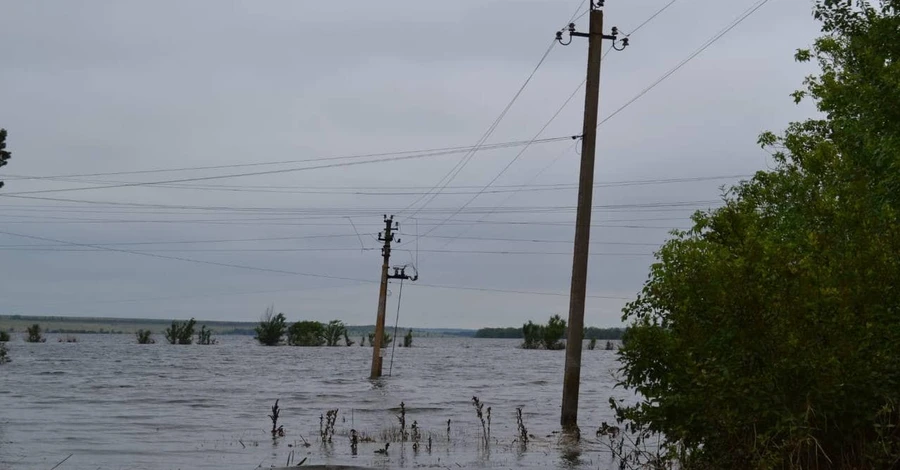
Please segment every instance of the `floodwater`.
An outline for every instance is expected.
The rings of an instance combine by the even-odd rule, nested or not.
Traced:
[[[396,348],[391,376],[376,382],[368,381],[372,348],[358,346],[326,348],[262,347],[246,336],[222,336],[217,345],[138,345],[132,335],[80,335],[77,343],[58,343],[54,334],[43,344],[27,344],[17,337],[9,345],[12,362],[0,366],[0,469],[49,469],[72,454],[58,469],[251,469],[283,466],[287,463],[356,465],[377,468],[609,468],[611,456],[593,432],[602,421],[614,422],[608,403],[610,397],[633,400],[632,394],[612,386],[617,362],[613,351],[584,350],[579,417],[583,438],[580,443],[562,443],[558,431],[564,351],[518,350],[519,340],[416,338],[412,348]],[[415,421],[422,437],[416,449],[412,442],[394,442],[385,454],[377,454],[388,434],[398,435],[400,402],[405,402],[407,428]],[[340,409],[331,444],[320,443],[320,415],[333,408]],[[485,446],[482,427],[471,401],[474,395],[491,408],[490,438]],[[277,398],[281,409],[279,424],[285,427],[286,437],[271,439],[269,412]],[[532,438],[524,449],[517,441],[516,407],[523,407],[524,424]],[[354,456],[348,437],[352,428],[377,441],[360,443]],[[387,376],[392,352],[386,348],[384,370]]]

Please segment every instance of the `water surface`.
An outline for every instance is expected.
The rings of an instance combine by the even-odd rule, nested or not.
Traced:
[[[138,345],[131,335],[80,335],[78,343],[58,343],[52,334],[44,344],[27,344],[17,337],[8,345],[13,362],[0,366],[0,469],[49,469],[72,454],[58,469],[249,469],[284,465],[293,453],[294,464],[306,457],[306,464],[344,464],[388,468],[533,467],[606,468],[611,458],[592,431],[603,421],[614,421],[608,403],[610,396],[631,400],[631,393],[613,387],[612,375],[617,365],[613,351],[584,351],[579,419],[584,438],[579,445],[559,445],[558,427],[564,352],[518,350],[518,340],[416,338],[413,348],[396,348],[391,376],[373,383],[368,379],[372,348],[355,346],[327,348],[263,347],[247,336],[219,336],[219,345]],[[410,442],[393,444],[386,455],[374,454],[382,445],[382,434],[398,429],[399,403],[405,402],[407,427],[415,421],[423,434],[417,451]],[[490,445],[483,445],[483,430],[471,402],[475,395],[492,408]],[[333,408],[340,409],[332,444],[319,443],[320,415]],[[286,428],[286,437],[272,441],[268,413],[277,398],[282,409],[279,423]],[[516,441],[515,409],[522,406],[525,424],[533,439],[525,450]],[[361,444],[353,456],[347,436],[352,428],[375,438],[378,442]],[[384,371],[388,373],[391,350],[386,349]],[[431,452],[426,451],[426,437],[432,437]],[[447,436],[447,419],[451,419],[451,433]]]

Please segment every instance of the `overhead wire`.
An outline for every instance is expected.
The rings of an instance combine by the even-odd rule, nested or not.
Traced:
[[[537,72],[543,64],[556,44],[556,40],[551,40],[550,44],[526,79],[501,112],[481,137],[471,151],[462,157],[456,165],[447,172],[429,192],[431,195],[426,201],[407,218],[413,217],[423,208],[432,202],[459,174],[467,165],[478,151],[479,151],[483,144],[493,133],[518,99]],[[402,214],[412,208],[428,196],[421,196],[408,205],[398,213]]]
[[[51,238],[5,231],[0,231],[0,234],[15,237],[63,244],[73,246],[97,248],[103,250],[149,257],[223,267],[242,269],[260,272],[266,272],[338,280],[350,281],[354,283],[361,283],[372,284],[378,282],[368,279],[363,279],[340,276],[335,276],[311,273],[307,273],[285,270],[264,268],[230,263],[224,263],[180,257],[106,247],[98,245],[73,242]],[[510,293],[530,295],[555,296],[567,296],[568,294],[555,292],[496,289],[489,288],[432,284],[418,284],[419,287],[504,293]],[[591,298],[626,299],[628,298],[594,295],[587,295]]]
[[[460,151],[438,151],[440,152],[423,153],[390,157],[368,160],[325,164],[301,167],[242,173],[185,178],[144,182],[131,182],[97,186],[36,190],[12,192],[0,194],[0,196],[8,197],[32,194],[51,193],[92,190],[150,186],[199,181],[205,181],[241,177],[279,174],[313,170],[353,166],[377,163],[401,161],[454,154]],[[571,139],[571,137],[543,139],[544,143]]]
[[[752,15],[770,0],[760,0],[747,9],[728,25],[714,35],[688,56],[671,69],[665,73],[624,104],[603,119],[598,123],[598,127],[608,121],[645,95],[665,80],[671,76],[695,58],[737,26]]]

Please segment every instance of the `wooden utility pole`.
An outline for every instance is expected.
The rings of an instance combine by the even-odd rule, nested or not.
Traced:
[[[372,342],[373,352],[370,379],[376,379],[382,376],[382,343],[384,332],[386,313],[387,290],[389,275],[389,263],[391,251],[391,244],[393,240],[393,231],[399,227],[393,221],[393,215],[390,217],[384,216],[385,228],[384,232],[379,234],[379,240],[384,242],[382,250],[383,261],[379,294],[379,299],[374,338]]]
[[[571,43],[572,37],[588,37],[588,56],[581,159],[571,284],[561,417],[561,424],[565,430],[577,430],[577,417],[580,381],[580,371],[583,340],[584,317],[588,264],[595,154],[596,135],[598,115],[602,39],[612,39],[615,47],[617,29],[613,28],[612,35],[603,35],[603,11],[598,9],[604,5],[602,0],[597,5],[591,0],[589,33],[576,33],[574,24],[569,25],[569,40],[566,44],[562,40],[562,31],[557,33],[557,40],[564,45]],[[627,47],[627,38],[622,44]]]

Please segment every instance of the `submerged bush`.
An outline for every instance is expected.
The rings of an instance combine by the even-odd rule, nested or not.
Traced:
[[[215,344],[216,340],[212,339],[212,331],[208,329],[204,324],[198,334],[198,344],[203,345],[208,345]]]
[[[324,345],[326,341],[324,337],[325,327],[322,323],[315,321],[302,321],[292,324],[288,329],[288,344],[295,346],[320,346]]]
[[[554,315],[549,320],[547,325],[536,324],[530,321],[522,327],[524,341],[522,345],[523,349],[538,349],[543,348],[549,350],[559,350],[565,347],[561,340],[566,332],[566,322],[558,315]]]
[[[194,327],[196,320],[192,317],[189,321],[183,322],[173,321],[171,327],[165,330],[165,337],[170,344],[179,344],[181,345],[192,344],[193,339]]]
[[[387,346],[392,342],[393,338],[388,332],[384,332],[382,339],[382,343],[381,347],[383,348]],[[371,332],[367,335],[370,347],[374,347],[375,332]]]
[[[269,306],[259,324],[255,329],[256,337],[260,344],[267,346],[271,346],[278,345],[281,341],[287,328],[285,315],[282,313],[274,314],[274,306]]]
[[[11,338],[8,332],[4,330],[0,330],[0,342],[6,342],[10,341]]]
[[[409,329],[404,337],[403,346],[404,347],[411,347],[413,342],[413,334],[412,329]]]
[[[3,363],[9,362],[8,351],[5,342],[0,342],[0,364],[5,364]]]
[[[339,320],[332,320],[326,325],[324,325],[322,333],[324,342],[327,346],[338,346],[340,341],[342,338],[349,339],[347,336],[347,329],[343,322]]]
[[[34,324],[27,328],[26,342],[34,343],[45,342],[46,340],[42,335],[42,331],[39,324]]]
[[[151,331],[147,330],[139,329],[136,333],[137,340],[139,344],[154,344],[155,340],[151,336]]]

